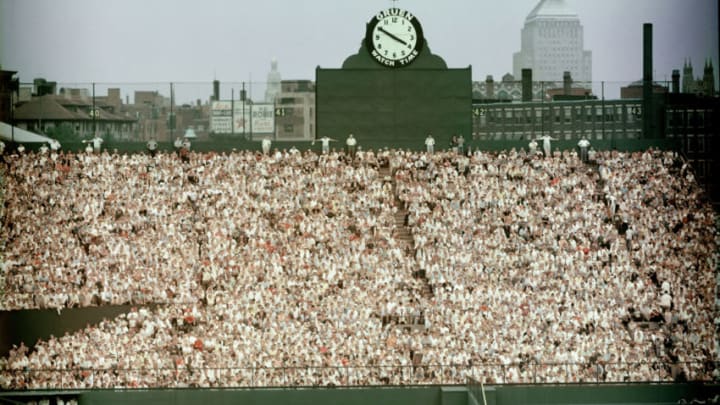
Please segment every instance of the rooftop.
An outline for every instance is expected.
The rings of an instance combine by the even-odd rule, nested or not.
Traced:
[[[31,100],[18,106],[15,110],[15,120],[44,120],[67,121],[91,121],[93,118],[89,111],[92,110],[92,104],[79,98],[69,98],[64,96],[54,95],[45,95]],[[133,119],[104,110],[101,104],[97,104],[96,108],[98,112],[97,120],[104,121],[134,121]]]
[[[526,22],[539,18],[558,18],[569,19],[567,18],[575,19],[579,18],[577,13],[571,9],[570,9],[565,0],[541,0],[535,8],[530,13],[526,18]]]

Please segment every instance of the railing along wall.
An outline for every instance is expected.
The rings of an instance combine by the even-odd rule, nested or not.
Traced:
[[[46,389],[159,388],[206,388],[356,386],[441,385],[463,385],[470,379],[489,385],[506,384],[557,384],[580,383],[600,384],[611,383],[665,383],[690,381],[705,382],[718,381],[720,377],[720,361],[672,363],[654,362],[613,363],[545,363],[525,362],[521,363],[462,365],[457,364],[439,365],[428,364],[407,365],[345,366],[338,367],[318,366],[194,368],[183,364],[175,368],[103,369],[73,368],[55,369],[7,369],[0,371],[0,390]]]

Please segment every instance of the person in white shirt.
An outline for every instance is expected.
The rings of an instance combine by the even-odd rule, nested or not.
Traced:
[[[595,148],[590,147],[588,153],[588,160],[591,161],[595,161],[596,157],[596,151],[593,149]]]
[[[155,155],[157,151],[157,141],[156,141],[153,139],[152,139],[147,142],[147,148],[151,156],[156,156]]]
[[[425,143],[427,151],[427,153],[431,154],[435,151],[434,150],[435,141],[431,134],[428,134],[427,138],[425,139]]]
[[[583,136],[579,142],[578,141],[578,146],[580,150],[580,158],[582,162],[587,163],[588,161],[588,149],[590,145],[590,142]]]
[[[60,142],[54,139],[52,139],[49,143],[49,145],[50,149],[54,152],[58,151],[61,147],[61,146]]]
[[[537,153],[537,150],[538,144],[535,139],[531,139],[531,140],[528,146],[530,155],[533,155]]]
[[[465,140],[462,134],[459,134],[457,138],[457,145],[458,153],[463,154],[464,150],[464,146]]]
[[[178,151],[183,147],[183,142],[182,138],[179,138],[179,137],[175,139],[173,145],[177,152]]]
[[[97,135],[93,138],[92,143],[92,144],[94,152],[99,153],[101,149],[101,146],[103,142],[103,139],[98,135]]]
[[[321,138],[320,139],[322,146],[322,153],[325,154],[329,153],[329,142],[333,141],[337,141],[336,140],[326,136]],[[314,140],[313,143],[314,145]]]
[[[356,139],[355,139],[353,134],[350,134],[347,139],[346,142],[347,150],[348,154],[352,157],[356,156],[355,155],[357,143]]]
[[[268,137],[266,137],[262,139],[261,143],[262,151],[264,155],[268,155],[270,151],[272,142],[270,138]]]
[[[543,140],[543,147],[544,153],[546,158],[552,157],[551,152],[551,141],[555,141],[559,140],[548,135],[544,135],[536,139]]]

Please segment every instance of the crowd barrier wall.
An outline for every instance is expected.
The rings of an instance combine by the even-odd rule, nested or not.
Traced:
[[[610,385],[510,385],[485,387],[485,403],[472,384],[466,386],[433,386],[334,388],[259,389],[166,389],[132,390],[119,389],[111,390],[63,391],[0,392],[0,401],[23,401],[46,398],[77,398],[80,405],[120,405],[140,403],[149,403],[163,405],[183,405],[199,403],[216,404],[272,404],[323,405],[327,404],[362,405],[366,404],[381,405],[475,405],[534,405],[557,404],[596,405],[603,404],[612,405],[649,404],[708,403],[720,393],[720,386],[715,384],[632,384]]]

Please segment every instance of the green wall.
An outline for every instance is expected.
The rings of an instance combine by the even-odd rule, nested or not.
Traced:
[[[80,405],[114,405],[143,403],[141,404],[176,405],[199,404],[215,405],[232,404],[255,404],[310,405],[323,404],[364,405],[368,404],[377,405],[440,405],[440,389],[436,387],[423,387],[401,388],[388,388],[277,389],[219,390],[157,390],[120,392],[110,391],[94,391],[83,395],[79,401]]]
[[[675,404],[681,399],[686,399],[688,403],[694,398],[705,399],[720,393],[720,387],[716,385],[672,384],[645,384],[615,385],[610,384],[606,385],[588,386],[577,385],[555,386],[530,386],[524,387],[502,386],[496,387],[495,398],[496,404],[500,405],[521,404],[525,405],[542,404]]]
[[[478,390],[475,395],[476,402],[464,386],[415,386],[410,387],[320,388],[275,389],[269,388],[247,389],[199,389],[113,390],[79,391],[79,404],[84,405],[119,405],[140,403],[165,405],[214,404],[309,404],[328,405],[332,404],[355,405],[365,404],[378,405],[446,405],[483,404],[482,397]],[[677,404],[682,398],[689,403],[693,400],[706,400],[720,394],[720,384],[682,384],[539,385],[521,386],[508,385],[486,387],[487,405],[535,405],[558,404],[596,405],[647,404]],[[44,397],[42,391],[31,392],[18,391],[14,392],[0,392],[0,404],[4,401],[39,399]],[[55,397],[57,393],[45,392],[45,397]]]
[[[438,146],[447,145],[454,134],[471,134],[472,117],[471,110],[471,69],[325,69],[317,68],[316,73],[316,133],[318,138],[325,136],[343,140],[352,132],[360,144],[393,147],[406,144],[422,146],[427,134],[432,134]]]

